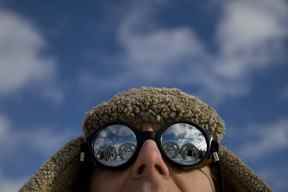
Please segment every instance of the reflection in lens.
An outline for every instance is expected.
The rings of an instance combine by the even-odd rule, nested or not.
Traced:
[[[200,157],[200,150],[197,149],[193,144],[189,143],[185,143],[181,148],[181,152],[180,153],[183,159],[186,160],[188,159],[193,160],[193,158],[197,158],[196,159]]]
[[[97,153],[96,157],[100,160],[105,161],[112,161],[116,159],[117,155],[117,153],[115,147],[111,145],[103,145],[105,146],[101,146]]]
[[[111,125],[102,130],[95,138],[93,143],[93,147],[94,153],[96,160],[103,164],[107,166],[118,166],[123,164],[127,162],[131,158],[135,151],[137,144],[136,136],[132,130],[128,127],[124,125],[117,124]]]
[[[179,149],[178,145],[176,143],[170,142],[166,142],[168,143],[164,143],[163,146],[162,145],[164,151],[165,151],[169,158],[174,158],[178,155]]]
[[[132,143],[124,143],[126,144],[122,144],[119,148],[119,155],[122,161],[123,160],[128,160],[133,154],[136,149],[136,145]]]
[[[162,148],[165,153],[169,159],[179,164],[186,165],[193,165],[200,162],[203,158],[207,152],[208,145],[205,137],[203,133],[199,129],[194,126],[190,124],[184,123],[176,123],[169,127],[163,133],[160,140]]]

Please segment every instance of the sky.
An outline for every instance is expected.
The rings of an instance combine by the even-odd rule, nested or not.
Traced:
[[[215,108],[225,121],[226,131],[223,143],[235,153],[277,192],[287,191],[288,187],[286,180],[288,176],[288,79],[287,75],[288,67],[288,6],[286,0],[209,0],[205,1],[177,0],[149,0],[141,1],[137,0],[75,1],[0,0],[0,159],[0,191],[5,192],[17,191],[22,184],[54,153],[66,142],[82,134],[81,126],[86,112],[92,107],[108,99],[120,91],[142,86],[175,87],[200,98]]]

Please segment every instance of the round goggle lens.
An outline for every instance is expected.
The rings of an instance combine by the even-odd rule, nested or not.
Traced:
[[[166,129],[162,134],[160,140],[162,149],[168,158],[174,162],[178,164],[185,165],[190,166],[188,165],[193,165],[199,163],[207,153],[208,147],[207,141],[203,133],[199,129],[194,126],[190,124],[184,123],[176,123]]]
[[[101,131],[99,133],[94,140],[93,145],[92,143],[93,148],[94,156],[98,162],[106,166],[115,167],[119,166],[125,163],[132,157],[136,150],[137,142],[136,136],[130,128],[125,125],[118,124],[114,124],[107,127]]]

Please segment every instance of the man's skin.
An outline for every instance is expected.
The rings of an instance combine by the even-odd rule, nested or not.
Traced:
[[[214,192],[215,188],[212,180],[210,168],[207,166],[195,170],[185,171],[177,169],[163,160],[160,152],[154,140],[147,140],[143,145],[137,158],[135,163],[128,167],[127,169],[119,171],[103,170],[96,171],[92,179],[90,192],[162,192]],[[146,123],[137,129],[144,131],[155,131],[160,127],[156,124]]]

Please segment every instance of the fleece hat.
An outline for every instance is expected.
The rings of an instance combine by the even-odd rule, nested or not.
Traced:
[[[126,122],[131,126],[136,127],[146,122],[153,123],[157,123],[164,126],[170,123],[182,121],[193,123],[205,129],[210,133],[218,140],[220,144],[219,153],[222,177],[224,185],[224,191],[245,192],[268,192],[272,190],[246,165],[234,154],[220,143],[224,135],[224,122],[214,109],[196,97],[174,88],[162,88],[142,87],[140,88],[134,88],[120,93],[114,96],[108,101],[100,104],[91,109],[86,115],[83,125],[84,135],[72,140],[65,145],[46,162],[39,169],[20,190],[22,192],[41,192],[71,192],[75,182],[80,182],[79,174],[80,172],[80,147],[87,137],[91,135],[94,131],[111,122]]]

